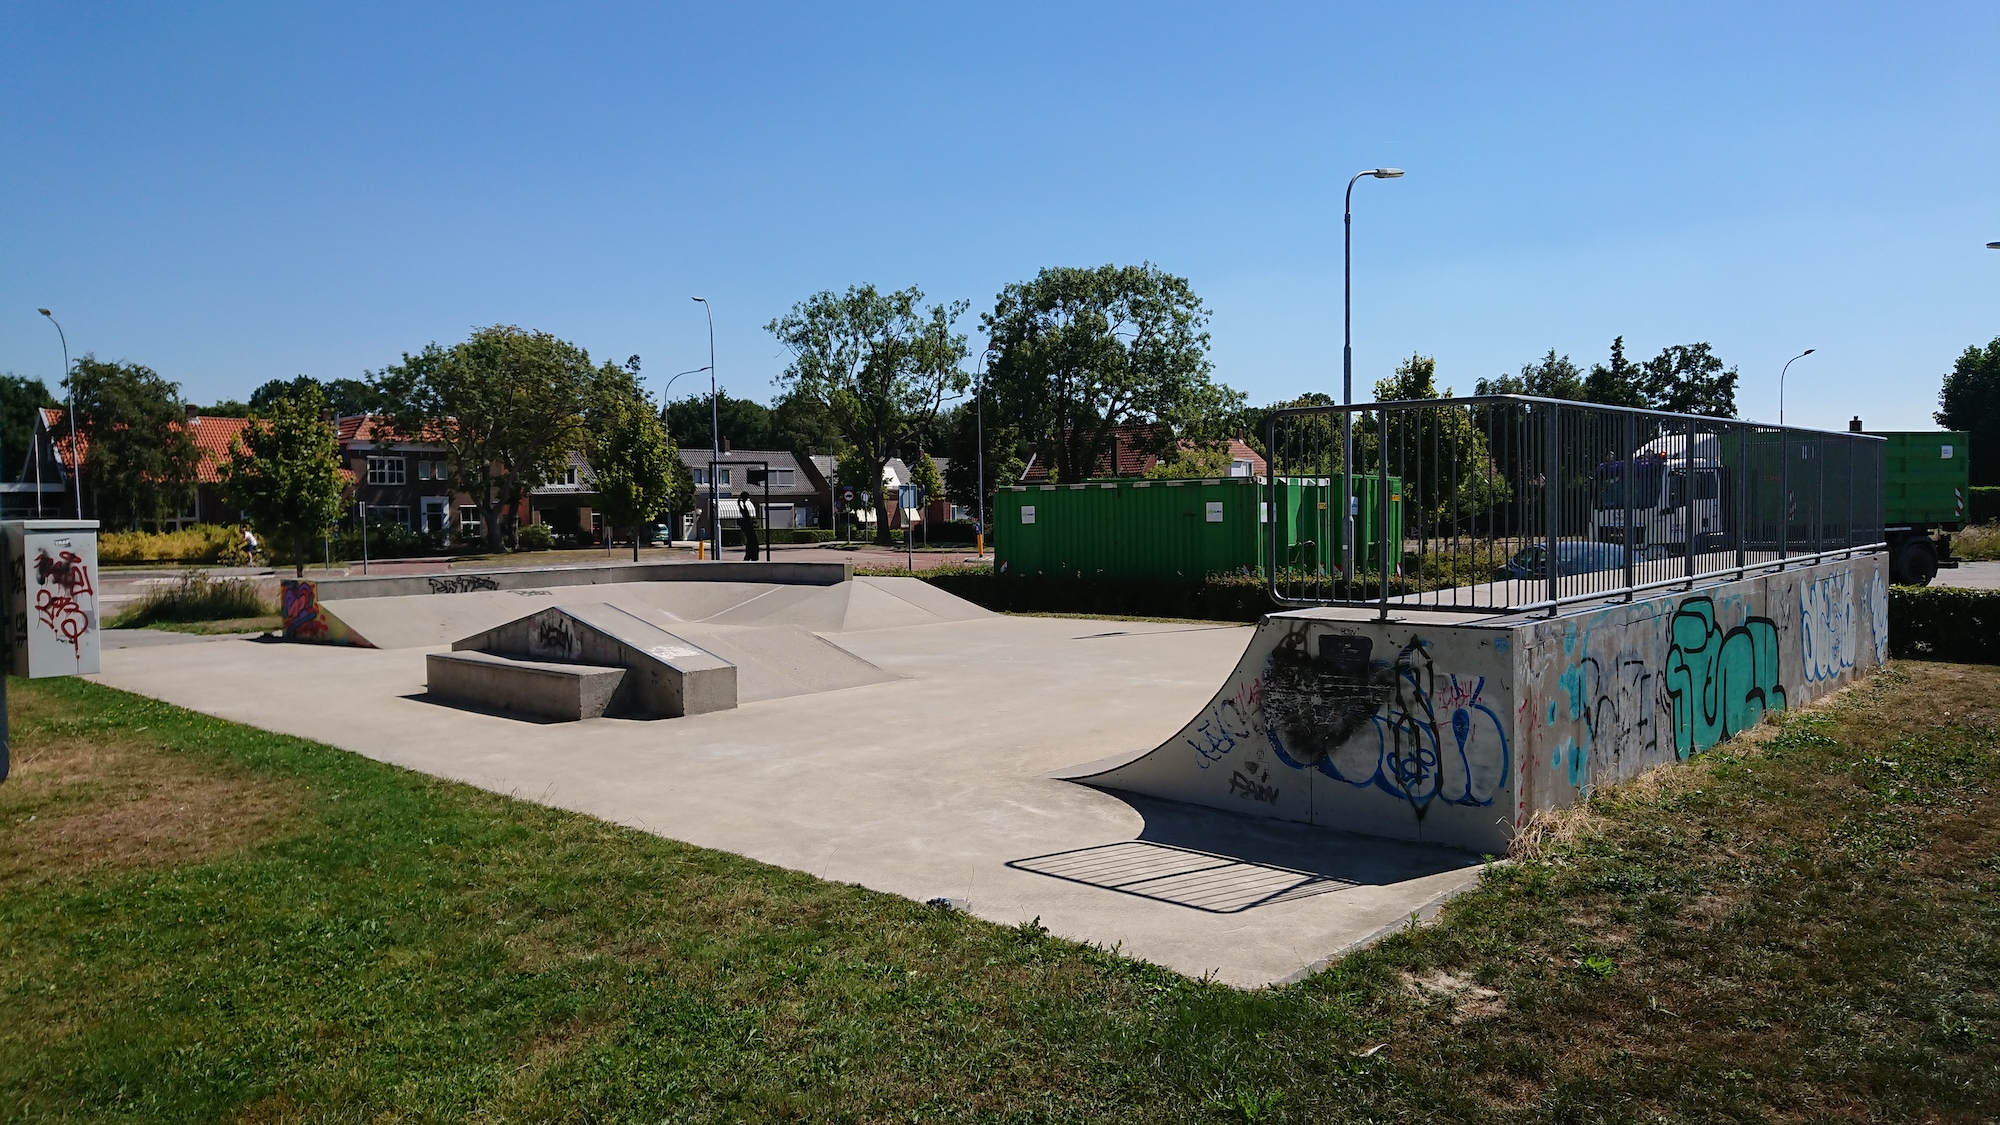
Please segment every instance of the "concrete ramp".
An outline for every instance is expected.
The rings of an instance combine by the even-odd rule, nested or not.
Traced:
[[[832,691],[895,680],[901,678],[795,624],[748,627],[691,622],[674,628],[676,634],[736,666],[738,702],[745,703]]]
[[[1096,787],[1367,834],[1431,842],[1499,856],[1535,813],[1571,805],[1598,786],[1623,781],[1660,763],[1688,757],[1756,724],[1766,712],[1794,707],[1875,671],[1887,656],[1886,566],[1880,555],[1869,555],[1543,617],[1469,615],[1417,610],[1315,609],[1266,616],[1227,682],[1180,732],[1154,750],[1050,774]]]
[[[990,612],[918,580],[905,578],[864,578],[828,585],[813,585],[727,581],[656,581],[331,599],[313,605],[316,639],[383,649],[443,647],[470,635],[491,630],[547,606],[610,604],[670,628],[688,621],[749,627],[787,625],[817,633],[829,634],[970,620],[993,616]]]

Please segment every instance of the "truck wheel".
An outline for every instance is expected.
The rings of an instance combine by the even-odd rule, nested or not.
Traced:
[[[1901,585],[1928,586],[1935,578],[1938,568],[1937,554],[1931,542],[1926,538],[1917,538],[1906,543],[1898,554]]]

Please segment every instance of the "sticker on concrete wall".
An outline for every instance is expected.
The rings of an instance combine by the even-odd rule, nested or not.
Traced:
[[[1206,522],[1215,523],[1223,522],[1223,502],[1206,502]]]
[[[1021,523],[1025,525],[1036,523],[1036,508],[1032,505],[1023,505],[1020,510],[1021,519]]]

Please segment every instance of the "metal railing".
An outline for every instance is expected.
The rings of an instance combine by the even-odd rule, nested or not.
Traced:
[[[1645,591],[1883,548],[1883,438],[1523,396],[1503,395],[1279,410],[1265,422],[1269,472],[1264,484],[1265,568],[1272,599],[1283,606],[1376,605],[1385,617],[1393,608],[1481,612],[1555,611],[1568,603],[1629,599]]]

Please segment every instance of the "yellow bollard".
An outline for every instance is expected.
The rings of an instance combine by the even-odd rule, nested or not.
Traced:
[[[975,533],[976,553],[978,557],[983,557],[984,553],[983,546],[983,531]]]
[[[699,561],[705,561],[706,557],[706,540],[702,539],[697,541],[698,551],[697,557]]]

